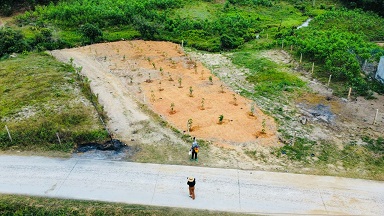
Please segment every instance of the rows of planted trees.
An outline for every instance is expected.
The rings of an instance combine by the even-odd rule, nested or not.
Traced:
[[[371,74],[366,75],[362,73],[362,67],[367,62],[377,62],[380,57],[384,55],[384,50],[374,43],[369,41],[384,40],[384,19],[372,13],[368,13],[356,10],[352,11],[344,10],[337,10],[328,12],[314,19],[309,27],[293,31],[287,31],[281,39],[296,47],[296,54],[305,56],[310,61],[315,62],[323,67],[321,72],[316,74],[325,78],[332,74],[332,79],[336,82],[348,83],[345,85],[339,85],[339,87],[345,87],[339,90],[346,92],[348,87],[352,87],[359,95],[370,96],[373,91],[384,93],[382,85],[373,79]]]

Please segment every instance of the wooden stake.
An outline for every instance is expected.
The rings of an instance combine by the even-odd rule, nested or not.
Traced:
[[[266,37],[268,40],[268,34],[267,32],[267,37]]]
[[[281,47],[283,50],[284,44],[282,40],[282,45]]]
[[[312,75],[314,71],[314,63],[313,61],[312,68],[312,73],[311,71]]]
[[[300,63],[302,63],[302,56],[303,56],[301,52],[300,59]]]
[[[378,114],[378,109],[376,109],[376,113],[374,118],[373,125],[377,122],[376,121]]]
[[[292,146],[294,146],[296,137],[296,133],[295,131],[292,141]]]
[[[329,78],[327,86],[329,87],[332,75],[330,75]]]
[[[7,131],[9,138],[11,141],[12,143],[13,141],[11,135],[7,126],[6,124],[5,127]]]
[[[293,49],[293,45],[291,45],[290,48],[291,52]]]
[[[60,145],[61,145],[61,141],[59,135],[58,131],[57,133],[56,131],[56,135],[58,139]]]
[[[347,99],[350,100],[350,97],[352,88],[350,86]]]

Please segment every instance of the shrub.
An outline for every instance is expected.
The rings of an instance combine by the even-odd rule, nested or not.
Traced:
[[[28,49],[28,45],[24,39],[24,35],[21,34],[21,32],[14,30],[10,28],[0,28],[0,57],[7,54],[16,53],[20,53],[25,50]]]
[[[87,23],[82,26],[81,25],[80,29],[79,29],[83,36],[84,37],[89,39],[90,41],[90,43],[94,43],[98,38],[102,37],[103,34],[101,30],[96,26],[92,24],[88,23]]]

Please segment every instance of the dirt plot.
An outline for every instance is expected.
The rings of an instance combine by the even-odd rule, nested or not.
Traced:
[[[187,122],[192,119],[190,135],[210,141],[216,145],[229,147],[251,142],[260,145],[278,145],[278,140],[276,132],[276,125],[273,119],[266,115],[249,100],[242,97],[238,94],[225,86],[221,81],[199,62],[185,54],[180,45],[166,42],[127,41],[98,44],[79,48],[51,52],[60,59],[67,62],[72,57],[76,65],[83,67],[83,71],[92,82],[94,89],[110,118],[109,127],[116,137],[128,142],[134,136],[135,130],[129,129],[134,126],[133,122],[137,122],[148,119],[140,110],[136,101],[147,105],[165,120],[181,131],[188,133]],[[254,115],[251,115],[251,106],[254,106]],[[219,115],[223,115],[223,120],[219,122]],[[141,137],[134,137],[139,141]],[[156,137],[151,141],[156,142]]]

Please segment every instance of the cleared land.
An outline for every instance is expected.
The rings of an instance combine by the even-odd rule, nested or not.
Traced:
[[[104,105],[111,119],[110,128],[117,138],[127,141],[133,136],[128,122],[147,120],[133,100],[147,105],[165,120],[184,133],[188,133],[187,121],[192,118],[192,124],[190,128],[190,135],[202,139],[211,141],[218,145],[235,145],[239,143],[252,142],[262,145],[278,145],[276,133],[276,125],[271,117],[264,115],[262,111],[255,106],[255,115],[250,115],[252,102],[242,97],[227,87],[221,81],[199,62],[186,55],[180,46],[169,42],[124,41],[113,43],[99,44],[68,50],[55,51],[51,53],[66,62],[72,57],[77,65],[83,67],[83,71],[92,81],[95,87],[100,85],[113,86],[96,92]],[[218,121],[221,114],[224,118],[222,122]]]

